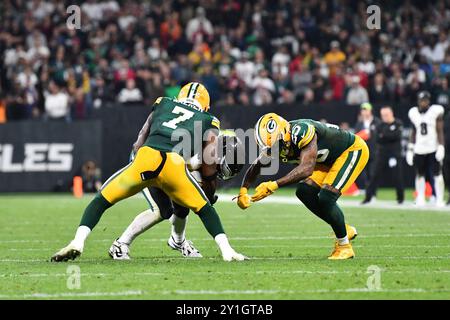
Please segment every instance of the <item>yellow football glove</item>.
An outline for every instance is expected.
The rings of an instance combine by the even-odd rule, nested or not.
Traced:
[[[267,181],[269,182],[264,182],[258,185],[255,189],[255,194],[250,199],[254,202],[261,200],[275,192],[278,188],[278,186],[277,182],[271,181]]]
[[[248,189],[244,187],[240,187],[240,192],[237,198],[237,202],[238,206],[242,209],[247,209],[251,205],[250,201],[250,197],[248,194]]]

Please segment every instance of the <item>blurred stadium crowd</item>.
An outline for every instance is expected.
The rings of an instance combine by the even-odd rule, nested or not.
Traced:
[[[0,122],[32,118],[59,119],[82,119],[88,117],[94,108],[100,108],[112,103],[151,103],[159,96],[175,96],[181,85],[189,81],[201,81],[209,89],[213,105],[258,105],[296,102],[306,104],[337,101],[347,104],[360,104],[364,102],[415,103],[417,91],[427,89],[432,93],[433,101],[446,106],[450,104],[450,1],[385,1],[381,3],[381,30],[369,30],[366,25],[368,3],[364,1],[341,0],[327,1],[312,0],[248,1],[223,0],[193,1],[184,0],[116,1],[3,0],[0,4]],[[77,3],[81,9],[81,30],[70,30],[67,26],[67,6]]]

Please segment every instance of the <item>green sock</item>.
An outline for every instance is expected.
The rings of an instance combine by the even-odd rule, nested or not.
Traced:
[[[99,192],[86,208],[82,217],[80,224],[80,226],[88,226],[91,230],[96,226],[105,210],[112,206]]]
[[[323,189],[322,188],[318,195],[322,215],[327,219],[326,221],[330,224],[337,238],[342,238],[347,235],[344,216],[342,211],[336,202],[340,195],[339,195],[329,190]]]
[[[339,196],[331,191],[312,186],[305,183],[299,183],[296,193],[297,197],[303,202],[308,209],[321,219],[328,223],[332,228],[335,233],[337,238],[343,238],[346,234],[344,215],[336,202]]]
[[[215,238],[218,234],[225,233],[225,232],[221,223],[220,217],[218,215],[214,207],[209,204],[207,204],[197,213],[206,229],[213,238]]]

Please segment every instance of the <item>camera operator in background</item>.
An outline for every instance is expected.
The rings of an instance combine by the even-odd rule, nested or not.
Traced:
[[[380,109],[381,122],[376,126],[375,135],[375,154],[373,166],[374,171],[369,181],[365,198],[362,203],[363,204],[369,203],[376,194],[380,177],[386,176],[385,175],[388,170],[395,183],[398,204],[402,204],[404,200],[404,194],[403,173],[401,151],[401,140],[403,125],[401,121],[395,118],[392,108],[389,106],[385,106]]]

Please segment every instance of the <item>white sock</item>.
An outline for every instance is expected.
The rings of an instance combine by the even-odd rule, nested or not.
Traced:
[[[220,234],[218,234],[214,239],[222,253],[227,252],[233,251],[233,250],[230,244],[226,235],[227,234],[222,233]]]
[[[142,233],[149,229],[163,220],[160,215],[159,210],[151,211],[153,210],[149,209],[136,216],[135,218],[120,237],[117,241],[130,245],[135,238]]]
[[[84,245],[85,242],[87,238],[91,231],[92,230],[88,227],[83,225],[81,226],[79,226],[77,230],[74,238],[71,243],[77,248],[81,251],[83,251]]]
[[[185,239],[185,231],[188,217],[184,218],[177,217],[174,213],[169,219],[172,224],[171,233],[172,236],[174,240],[177,244],[181,244]]]
[[[342,238],[337,238],[338,244],[340,245],[344,245],[349,244],[348,236],[346,236]]]
[[[443,176],[442,174],[439,175],[434,177],[435,185],[436,199],[436,203],[437,205],[441,205],[444,203],[444,199],[445,187]]]
[[[417,196],[416,201],[419,202],[425,202],[425,196],[426,184],[425,177],[421,176],[416,176],[415,183],[416,190],[417,192]]]

